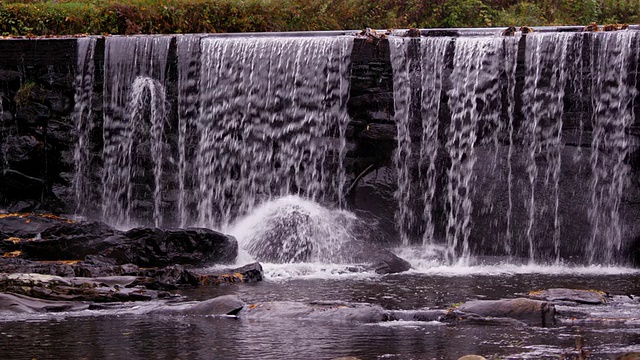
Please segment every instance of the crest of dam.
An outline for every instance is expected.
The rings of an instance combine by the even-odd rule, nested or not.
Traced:
[[[11,211],[30,209],[64,212],[126,228],[137,226],[230,228],[247,220],[266,233],[282,230],[255,215],[277,213],[275,224],[301,224],[286,243],[304,257],[311,248],[294,240],[315,228],[334,244],[343,238],[428,252],[439,249],[446,264],[467,264],[476,256],[496,256],[533,263],[625,264],[632,248],[640,246],[640,148],[640,33],[637,28],[610,32],[584,32],[579,29],[558,28],[502,37],[500,30],[422,30],[420,36],[408,37],[398,30],[379,37],[348,32],[219,35],[211,34],[86,37],[76,39],[0,40],[0,164],[2,171],[0,209]],[[292,201],[290,195],[303,199],[279,212],[269,211],[282,198]],[[357,221],[358,226],[340,225],[340,231],[332,231],[332,222]],[[36,103],[21,101],[27,89]],[[19,120],[35,113],[35,123]],[[71,135],[60,135],[63,124]]]

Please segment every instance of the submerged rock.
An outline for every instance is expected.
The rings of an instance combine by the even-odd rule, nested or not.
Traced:
[[[157,313],[168,314],[195,315],[237,315],[243,308],[246,304],[236,295],[226,295],[199,302],[165,306],[153,311]]]
[[[240,318],[251,319],[303,319],[333,321],[343,321],[365,323],[372,323],[386,321],[390,319],[388,313],[381,306],[365,304],[331,303],[306,303],[283,301],[278,302],[273,302],[254,304],[245,307],[239,314]]]
[[[89,308],[90,304],[85,302],[69,301],[54,301],[39,299],[17,294],[5,293],[0,293],[0,313],[37,313],[85,310]]]

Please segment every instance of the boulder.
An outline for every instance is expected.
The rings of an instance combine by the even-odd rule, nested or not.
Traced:
[[[27,258],[37,260],[70,260],[75,259],[82,260],[91,255],[99,254],[104,251],[113,246],[114,244],[104,240],[119,232],[118,231],[101,222],[88,222],[84,223],[68,222],[61,222],[44,229],[40,233],[38,238],[28,239],[19,243],[20,249]]]
[[[464,303],[455,309],[459,312],[476,314],[483,317],[508,318],[517,320],[533,326],[551,326],[555,324],[555,307],[551,304],[547,302],[534,300],[523,298],[518,298],[514,299],[488,300],[477,300]]]
[[[262,266],[257,262],[237,268],[221,269],[204,272],[200,270],[196,271],[190,271],[191,277],[197,279],[194,285],[211,286],[228,285],[236,283],[253,282],[263,281],[262,280],[264,276]]]
[[[387,250],[380,249],[375,252],[374,257],[373,256],[374,261],[371,267],[376,273],[381,274],[387,274],[398,273],[410,270],[411,268],[410,263]]]
[[[224,295],[218,297],[200,302],[180,305],[179,306],[169,307],[159,310],[159,312],[166,313],[176,313],[184,315],[231,315],[235,316],[242,310],[245,304],[237,295]]]
[[[144,267],[163,267],[175,264],[190,265],[219,264],[232,263],[237,257],[238,246],[237,242],[233,237],[208,229],[176,229],[136,228],[121,234],[117,234],[104,240],[109,245],[97,254],[116,260],[116,264],[125,264],[129,263]]]
[[[124,232],[116,230],[103,223],[97,222],[77,222],[50,215],[20,214],[4,214],[0,219],[3,231],[10,238],[4,238],[0,244],[0,251],[21,251],[24,258],[31,260],[53,261],[64,260],[83,260],[89,256],[97,255],[107,259],[114,265],[132,264],[142,267],[164,267],[175,264],[198,266],[208,264],[226,264],[235,261],[238,248],[237,242],[233,237],[208,229],[173,229],[139,228]]]
[[[75,221],[49,214],[19,213],[10,213],[8,214],[0,214],[0,227],[3,231],[5,236],[18,238],[21,241],[38,236],[42,231],[55,225],[69,223],[76,223]],[[7,238],[0,239],[4,243]]]

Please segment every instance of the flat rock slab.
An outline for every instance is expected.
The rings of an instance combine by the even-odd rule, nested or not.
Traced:
[[[109,302],[136,301],[156,299],[171,296],[165,292],[150,290],[143,285],[148,279],[130,276],[121,276],[98,278],[65,278],[57,276],[38,274],[6,274],[0,274],[0,291],[28,296],[34,298],[50,300],[74,301]]]
[[[477,300],[467,302],[459,306],[456,310],[463,313],[469,313],[487,317],[508,318],[517,320],[533,326],[550,326],[555,324],[555,307],[551,304],[547,302],[522,298],[515,299],[487,300]]]
[[[594,304],[592,305],[605,304],[607,301],[607,295],[605,292],[596,290],[584,290],[560,288],[553,288],[545,290],[529,292],[529,296],[534,299],[554,302],[561,301],[569,301],[584,304]]]

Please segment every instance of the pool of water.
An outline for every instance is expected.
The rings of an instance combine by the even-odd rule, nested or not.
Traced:
[[[455,359],[466,354],[478,354],[495,359],[554,359],[575,356],[576,338],[584,338],[584,349],[591,352],[589,359],[609,359],[628,351],[640,351],[640,323],[584,326],[558,326],[550,328],[503,326],[453,325],[436,322],[399,321],[368,324],[338,321],[282,319],[275,317],[256,320],[228,317],[148,314],[148,307],[162,307],[163,302],[115,305],[112,309],[27,316],[3,316],[0,321],[0,359],[99,359],[329,359],[342,356],[353,356],[365,359]],[[455,303],[476,299],[513,298],[533,290],[558,287],[604,290],[614,295],[633,295],[623,305],[584,306],[597,317],[621,317],[640,318],[640,302],[631,298],[640,295],[640,273],[625,268],[583,268],[496,266],[457,268],[447,267],[418,270],[398,275],[378,275],[370,273],[349,273],[346,266],[304,264],[290,265],[266,265],[265,267],[266,280],[260,283],[235,285],[219,288],[201,288],[180,291],[189,300],[202,300],[225,294],[237,294],[248,304],[282,301],[305,302],[323,300],[376,304],[386,309],[405,310],[424,308],[447,308]]]

